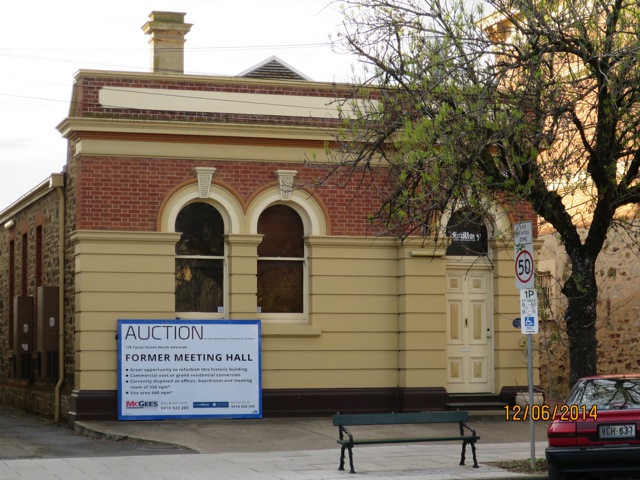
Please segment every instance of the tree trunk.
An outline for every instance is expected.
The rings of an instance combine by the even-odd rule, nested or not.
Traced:
[[[597,350],[596,329],[598,289],[595,276],[595,259],[584,257],[578,258],[572,258],[572,272],[563,288],[563,292],[568,300],[568,305],[565,316],[569,344],[570,366],[570,386],[574,385],[580,377],[597,375]]]

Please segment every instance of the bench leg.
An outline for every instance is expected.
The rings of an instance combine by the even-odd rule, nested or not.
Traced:
[[[464,466],[465,465],[466,449],[467,441],[465,440],[463,440],[462,444],[461,459],[459,464],[460,466]]]
[[[345,448],[347,448],[343,445],[341,448],[341,453],[340,457],[339,470],[342,471],[344,470],[345,456]]]
[[[466,450],[466,446],[468,443],[471,444],[472,455],[473,459],[473,468],[479,468],[478,462],[477,464],[475,441],[463,440],[461,457],[460,466],[464,466],[465,464]]]
[[[479,466],[477,462],[476,454],[476,450],[475,441],[470,441],[471,445],[473,461],[474,463],[473,468],[479,468]]]
[[[356,473],[354,467],[353,458],[352,447],[348,447],[349,456],[350,466],[350,474],[354,474]]]

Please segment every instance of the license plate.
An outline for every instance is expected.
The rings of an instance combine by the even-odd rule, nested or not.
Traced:
[[[623,425],[599,425],[599,435],[601,439],[616,439],[635,438],[636,434],[636,424],[627,424]]]

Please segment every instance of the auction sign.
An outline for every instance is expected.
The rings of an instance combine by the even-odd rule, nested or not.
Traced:
[[[262,418],[261,381],[261,326],[258,320],[118,320],[118,419],[123,420],[183,419],[194,418]]]

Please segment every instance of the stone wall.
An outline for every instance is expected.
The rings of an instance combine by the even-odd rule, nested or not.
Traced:
[[[640,280],[640,232],[631,232],[618,228],[612,228],[596,264],[596,272],[599,289],[597,330],[598,352],[598,374],[637,372],[640,368],[640,291],[638,287]],[[540,380],[547,394],[555,398],[563,398],[568,392],[569,366],[565,327],[562,317],[566,303],[561,293],[561,287],[570,273],[570,261],[554,234],[547,234],[540,237],[545,241],[539,253],[539,271],[545,278],[544,271],[551,274],[543,281],[547,286],[551,308],[541,310],[541,332],[537,339],[540,350]]]
[[[37,289],[40,285],[57,287],[59,278],[58,255],[58,226],[60,221],[58,207],[58,194],[52,190],[13,216],[14,227],[0,230],[0,265],[3,269],[0,273],[0,402],[20,408],[45,414],[53,415],[53,391],[58,378],[47,378],[43,372],[38,372],[38,354],[36,350],[37,320]],[[17,295],[28,296],[34,298],[34,314],[30,329],[32,337],[33,345],[31,373],[27,376],[14,372],[14,361],[16,353],[13,343],[13,318],[12,297]],[[10,267],[9,245],[14,244],[13,268]],[[38,241],[41,231],[42,249],[39,253]],[[9,288],[12,282],[14,291]]]

